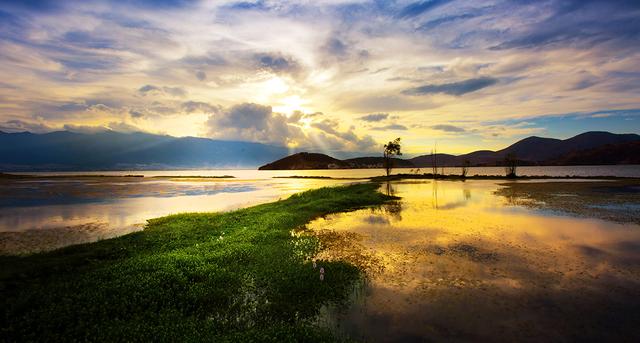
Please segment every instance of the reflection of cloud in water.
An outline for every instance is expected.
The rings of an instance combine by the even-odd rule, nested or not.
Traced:
[[[368,256],[382,264],[378,272],[369,275],[350,308],[329,312],[324,321],[338,323],[333,328],[341,335],[358,340],[389,341],[556,341],[571,337],[576,340],[636,340],[640,334],[636,329],[640,302],[640,226],[631,224],[621,224],[599,220],[579,218],[523,208],[506,207],[503,199],[493,193],[499,187],[495,181],[468,181],[464,183],[439,181],[432,183],[395,184],[396,195],[401,197],[402,216],[398,218],[382,209],[376,210],[374,224],[370,223],[373,214],[368,210],[332,215],[309,224],[311,230],[329,227],[339,232],[358,235],[362,252],[355,256]],[[350,251],[334,255],[347,260],[354,254]],[[329,250],[321,252],[320,258],[331,259],[333,254]],[[387,217],[389,224],[379,225],[381,215]]]

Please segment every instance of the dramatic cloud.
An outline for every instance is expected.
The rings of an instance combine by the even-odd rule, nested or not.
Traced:
[[[70,1],[0,1],[0,122],[5,130],[43,132],[63,129],[65,125],[117,128],[111,123],[125,123],[149,132],[260,141],[319,150],[379,149],[375,142],[387,141],[394,130],[400,130],[408,153],[419,153],[443,136],[452,152],[464,152],[477,148],[500,148],[522,135],[539,132],[565,136],[593,129],[620,132],[640,132],[640,120],[633,116],[614,115],[577,121],[573,113],[615,113],[640,108],[640,35],[640,2],[631,0],[495,0],[491,1],[451,0],[409,0],[399,1],[353,0],[311,1],[90,0],[79,3]],[[532,127],[515,127],[515,123],[543,117]],[[270,104],[273,108],[258,107],[245,104]],[[387,112],[403,119],[396,122]]]
[[[554,12],[549,16],[540,21],[526,26],[513,38],[491,48],[495,50],[512,49],[527,49],[548,47],[553,45],[563,47],[571,45],[589,49],[595,45],[615,42],[627,44],[631,41],[640,42],[640,22],[637,18],[640,6],[638,1],[619,1],[613,2],[601,0],[583,1],[579,0],[561,1],[553,8]]]
[[[306,129],[303,120],[315,117],[312,113],[309,117],[299,112],[289,117],[281,113],[273,112],[272,107],[251,103],[243,103],[228,108],[210,116],[207,123],[209,136],[215,138],[243,140],[280,145],[301,149],[307,148],[325,151],[347,151],[351,150],[364,151],[370,151],[378,145],[370,136],[359,137],[351,129],[344,131],[340,131],[338,122],[326,119],[311,123]]]
[[[484,88],[491,86],[497,83],[497,79],[486,77],[480,78],[470,79],[458,82],[439,84],[430,84],[404,90],[402,93],[406,95],[423,95],[441,93],[457,96],[477,91]]]
[[[264,53],[260,54],[256,54],[254,57],[259,68],[267,70],[276,73],[294,73],[298,71],[299,67],[297,63],[290,57],[282,56],[278,54],[267,54]]]
[[[360,117],[359,119],[363,121],[372,122],[377,122],[382,121],[388,118],[390,114],[386,113],[378,113],[376,114],[371,114]]]

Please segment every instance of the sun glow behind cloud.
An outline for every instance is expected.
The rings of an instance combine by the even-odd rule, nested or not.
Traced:
[[[93,126],[228,139],[244,139],[299,148],[334,150],[378,150],[381,143],[402,135],[409,153],[422,153],[436,141],[448,152],[457,153],[483,148],[497,148],[531,134],[565,137],[590,129],[639,132],[640,48],[640,7],[636,1],[575,0],[526,2],[507,0],[480,2],[465,0],[376,2],[361,1],[292,2],[144,1],[113,2],[92,0],[80,3],[67,1],[0,2],[0,74],[0,129],[7,131],[40,131]],[[388,115],[376,122],[359,119],[380,112]],[[589,117],[588,113],[607,114],[605,121]],[[241,108],[257,118],[245,122]],[[589,119],[575,120],[576,112]]]

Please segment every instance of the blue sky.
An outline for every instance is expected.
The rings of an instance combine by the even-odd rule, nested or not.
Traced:
[[[440,150],[459,154],[478,149],[497,149],[530,135],[564,138],[589,130],[604,130],[621,133],[640,133],[640,1],[571,0],[542,0],[312,1],[189,1],[185,0],[71,1],[0,1],[0,130],[44,132],[56,130],[94,131],[99,130],[137,131],[251,141],[288,146],[293,150],[336,151],[377,151],[385,141],[402,136],[408,153],[423,153],[437,142]]]

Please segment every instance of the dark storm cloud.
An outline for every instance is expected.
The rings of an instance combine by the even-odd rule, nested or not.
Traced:
[[[376,114],[371,114],[360,117],[359,119],[363,121],[372,122],[377,122],[382,121],[388,118],[390,114],[386,113],[374,113]]]
[[[401,94],[408,95],[424,95],[440,93],[459,96],[465,94],[477,91],[484,88],[491,86],[497,83],[498,79],[487,77],[478,78],[470,79],[458,82],[439,84],[430,84],[404,90]]]

